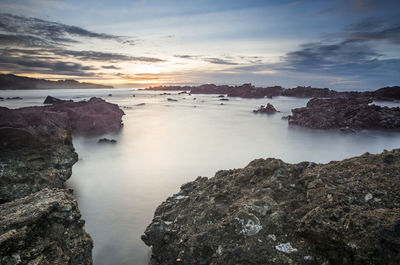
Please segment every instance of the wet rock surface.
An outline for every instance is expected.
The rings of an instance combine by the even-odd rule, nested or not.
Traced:
[[[272,104],[268,103],[265,107],[265,105],[261,105],[259,109],[253,110],[254,113],[261,113],[272,114],[278,112]]]
[[[398,177],[400,170],[400,149],[375,155],[369,154],[327,164],[318,164],[307,162],[289,164],[277,159],[256,159],[243,169],[218,171],[213,178],[198,177],[195,181],[182,185],[180,192],[169,198],[157,208],[152,222],[147,228],[141,239],[148,245],[152,246],[153,254],[150,264],[400,264],[400,181]]]
[[[84,231],[84,222],[81,217],[76,201],[68,191],[55,189],[43,189],[43,190],[23,198],[6,203],[0,205],[0,264],[8,265],[23,264],[43,264],[47,265],[54,264],[60,265],[65,264],[92,264],[91,252],[93,244],[91,237]]]
[[[292,115],[289,115],[288,124],[317,129],[330,129],[339,128],[347,130],[374,129],[400,129],[400,107],[393,108],[371,105],[373,99],[365,98],[360,98],[348,99],[344,98],[322,99],[314,98],[309,101],[306,107],[294,109],[292,111]]]

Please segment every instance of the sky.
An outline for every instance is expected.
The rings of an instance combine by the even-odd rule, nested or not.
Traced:
[[[99,0],[0,0],[0,72],[54,80],[68,79],[127,87],[142,87],[158,85],[195,85],[207,83],[235,85],[251,83],[257,86],[267,86],[280,85],[287,88],[300,85],[318,87],[326,87],[338,90],[373,90],[385,86],[400,85],[400,0],[371,0],[273,1],[205,0],[189,1],[167,0],[115,0],[111,1]]]

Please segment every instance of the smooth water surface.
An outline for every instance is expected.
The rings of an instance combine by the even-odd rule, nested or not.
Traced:
[[[0,91],[0,97],[21,96],[24,100],[4,101],[0,102],[0,106],[17,107],[32,105],[40,105],[48,94],[59,98],[79,100],[95,96],[100,96],[114,103],[118,103],[125,112],[123,128],[120,133],[106,136],[117,140],[118,144],[97,144],[98,138],[86,138],[74,136],[74,145],[80,158],[73,168],[73,174],[67,185],[74,188],[83,217],[86,221],[86,228],[94,240],[94,264],[147,264],[150,251],[139,238],[151,220],[156,207],[169,196],[178,192],[181,184],[193,180],[198,176],[212,177],[217,170],[243,167],[255,158],[276,157],[292,163],[303,161],[326,162],[333,160],[339,160],[367,152],[378,153],[385,149],[400,148],[400,133],[396,132],[363,131],[352,134],[347,134],[336,131],[313,130],[289,126],[282,116],[289,115],[292,108],[305,106],[308,99],[300,99],[285,97],[279,97],[272,99],[249,99],[231,98],[227,101],[220,101],[216,95],[177,95],[176,91],[169,95],[162,95],[158,92],[135,91],[128,89],[62,90]],[[255,114],[251,111],[268,102],[282,112],[273,115]],[[177,102],[168,101],[167,98],[175,98]],[[140,102],[146,105],[137,106]],[[398,104],[390,102],[390,106]]]

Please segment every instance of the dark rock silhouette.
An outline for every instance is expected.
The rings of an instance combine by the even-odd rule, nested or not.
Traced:
[[[154,218],[142,237],[143,242],[152,247],[151,264],[314,264],[400,264],[400,180],[397,176],[400,171],[400,149],[389,151],[377,155],[365,154],[361,156],[327,164],[318,164],[307,162],[291,164],[272,158],[255,160],[243,169],[218,171],[213,178],[199,177],[194,181],[182,185],[179,193],[170,197],[157,208]]]
[[[252,111],[255,113],[263,113],[272,114],[278,112],[272,104],[268,103],[267,104],[266,106],[262,105],[261,105],[259,109],[255,110]]]
[[[92,135],[94,136],[104,134],[111,132],[118,131],[122,126],[122,121],[121,119],[124,113],[118,106],[117,104],[111,104],[100,98],[92,98],[88,101],[70,102],[63,102],[53,105],[44,107],[48,110],[56,112],[62,112],[67,114],[69,118],[73,132],[78,134],[87,135]]]
[[[171,98],[167,98],[167,101],[175,102],[179,101],[178,100]]]
[[[102,138],[98,140],[98,143],[101,144],[115,144],[118,142],[114,139]]]
[[[306,107],[294,109],[288,120],[289,124],[318,129],[333,129],[346,128],[354,130],[367,129],[400,129],[400,108],[391,108],[374,105],[369,105],[373,100],[366,98],[358,98],[348,99],[344,98],[322,99],[314,98],[309,101]]]
[[[47,96],[44,102],[42,103],[45,104],[54,104],[64,102],[74,102],[71,100],[64,100],[56,98],[51,96]]]
[[[43,79],[39,79],[31,78],[9,74],[0,74],[0,90],[3,89],[48,89],[55,88],[53,89],[70,88],[112,88],[112,86],[107,86],[91,83],[81,83],[75,80],[71,80],[69,79],[65,80],[53,81]]]

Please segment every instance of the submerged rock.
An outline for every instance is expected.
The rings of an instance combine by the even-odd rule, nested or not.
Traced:
[[[167,101],[177,102],[178,100],[171,98],[167,98]]]
[[[261,105],[259,109],[255,110],[252,111],[255,113],[263,113],[272,114],[278,112],[272,104],[268,103],[266,106],[262,105]]]
[[[92,264],[92,257],[91,253],[93,245],[92,239],[84,230],[84,220],[82,220],[76,201],[67,191],[54,189],[44,189],[38,192],[21,199],[6,203],[0,205],[0,264],[8,265],[21,264],[54,264],[58,265],[69,264],[77,264],[88,265]]]
[[[98,142],[100,144],[107,143],[114,144],[118,142],[114,139],[102,138],[103,139],[99,139]]]
[[[243,169],[220,171],[212,178],[199,177],[195,181],[183,184],[179,193],[169,198],[157,208],[153,220],[141,238],[153,250],[151,264],[354,264],[400,264],[400,180],[398,176],[400,170],[400,149],[375,155],[369,154],[327,164],[317,164],[306,162],[295,164],[289,164],[277,159],[256,159]]]
[[[288,120],[289,124],[318,129],[343,128],[347,131],[365,129],[400,129],[400,107],[393,108],[370,105],[373,100],[366,98],[361,98],[347,99],[343,98],[325,99],[314,98],[309,101],[306,107],[294,109]]]

